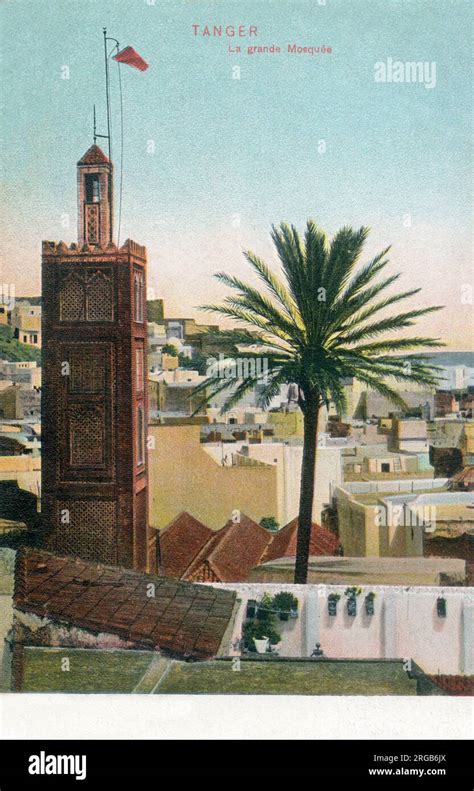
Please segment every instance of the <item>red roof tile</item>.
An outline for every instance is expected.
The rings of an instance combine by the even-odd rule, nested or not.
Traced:
[[[109,159],[100,148],[100,147],[95,144],[93,144],[85,153],[82,157],[77,164],[82,165],[111,164]]]
[[[225,582],[236,582],[246,580],[251,569],[260,562],[261,557],[272,538],[272,534],[244,514],[240,514],[240,522],[228,521],[222,529],[216,532],[190,564],[185,573],[184,578],[191,580],[211,580]]]
[[[140,648],[157,649],[170,656],[203,659],[211,658],[217,654],[233,612],[236,595],[234,591],[217,590],[172,579],[145,574],[126,569],[81,561],[70,557],[59,557],[44,551],[23,547],[17,554],[15,572],[14,605],[16,609],[38,615],[71,627],[79,627],[93,632],[115,634]],[[155,596],[150,598],[148,594],[150,582],[155,585]]]
[[[159,539],[161,558],[161,565],[164,575],[181,578],[190,563],[214,534],[211,530],[187,512],[182,512],[172,521],[160,535]]]
[[[455,696],[474,696],[474,676],[444,675],[429,675],[429,678],[441,689],[447,694]]]
[[[284,557],[294,557],[296,553],[298,518],[296,517],[283,528],[273,535],[273,539],[261,561],[262,563]],[[309,554],[319,556],[332,556],[337,554],[339,543],[337,536],[328,529],[313,522],[311,531],[310,546]]]

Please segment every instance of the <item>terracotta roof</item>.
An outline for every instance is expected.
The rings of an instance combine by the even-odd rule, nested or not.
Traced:
[[[195,558],[198,553],[213,535],[213,531],[200,522],[187,512],[182,512],[172,521],[160,535],[161,566],[165,575],[181,578],[189,564],[191,559]]]
[[[104,153],[98,145],[93,144],[85,153],[82,157],[77,164],[81,165],[110,164],[110,160]]]
[[[214,532],[186,512],[182,512],[166,529],[160,538],[162,566],[164,574],[195,582],[241,582],[246,580],[252,568],[262,563],[284,557],[295,557],[296,551],[297,517],[276,533],[270,532],[242,513],[239,522],[229,520],[223,528]],[[332,556],[337,554],[339,543],[338,537],[326,528],[313,523],[310,544],[310,556]]]
[[[452,477],[450,478],[450,482],[454,482],[457,484],[462,484],[463,486],[470,485],[474,485],[474,466],[467,466],[461,470]]]
[[[465,676],[455,675],[428,675],[432,682],[446,693],[450,695],[459,696],[474,696],[474,675]]]
[[[222,591],[169,578],[140,573],[132,570],[92,563],[69,557],[60,557],[37,549],[23,548],[17,552],[15,569],[14,606],[19,610],[50,619],[70,627],[74,626],[98,633],[104,632],[117,635],[141,648],[159,650],[167,655],[182,658],[209,659],[217,654],[233,612],[236,595],[234,591]],[[155,584],[155,597],[147,596],[149,583]]]
[[[205,581],[209,580],[227,582],[236,582],[246,580],[251,568],[260,562],[261,557],[272,538],[272,534],[244,514],[240,514],[240,522],[228,521],[225,526],[214,534],[190,564],[184,575],[185,579]]]
[[[261,561],[262,563],[279,558],[288,557],[294,557],[296,553],[298,519],[296,516],[293,520],[275,534]],[[339,540],[337,536],[328,529],[313,522],[311,532],[309,556],[331,556],[336,555],[339,545]]]

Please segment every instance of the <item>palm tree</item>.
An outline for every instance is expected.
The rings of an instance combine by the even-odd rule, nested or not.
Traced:
[[[266,408],[284,383],[297,385],[298,404],[303,412],[304,431],[295,576],[295,583],[306,583],[312,519],[318,424],[321,407],[332,402],[340,415],[345,412],[346,404],[343,382],[347,377],[355,378],[402,408],[407,406],[391,384],[392,380],[431,386],[437,384],[436,368],[426,355],[415,354],[407,357],[407,352],[444,345],[437,339],[399,335],[398,330],[414,325],[417,318],[437,310],[439,306],[412,309],[392,315],[385,309],[418,293],[420,288],[388,295],[384,293],[397,279],[399,274],[377,278],[387,265],[389,247],[363,266],[357,266],[368,234],[368,228],[343,227],[331,240],[313,221],[308,220],[303,240],[293,226],[272,227],[272,238],[281,263],[282,276],[275,275],[263,260],[250,251],[243,251],[246,259],[265,287],[263,292],[236,277],[220,272],[215,277],[234,291],[221,305],[205,305],[200,308],[237,321],[237,328],[212,333],[207,338],[213,345],[228,350],[223,361],[217,363],[199,389],[205,394],[203,404],[225,389],[229,391],[221,411],[228,411],[250,390],[259,385],[261,406]],[[229,362],[240,372],[238,379],[223,375],[223,367],[229,372]],[[247,369],[242,373],[242,359]]]

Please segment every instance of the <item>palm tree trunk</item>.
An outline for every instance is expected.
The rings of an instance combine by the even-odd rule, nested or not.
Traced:
[[[307,580],[309,551],[311,534],[315,476],[315,468],[317,448],[317,437],[319,414],[319,396],[306,398],[304,417],[304,430],[303,453],[301,475],[298,529],[294,579],[294,583],[306,584]]]

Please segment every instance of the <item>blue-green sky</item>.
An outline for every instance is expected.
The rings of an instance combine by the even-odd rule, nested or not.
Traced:
[[[469,0],[327,0],[325,5],[311,0],[121,0],[4,0],[2,7],[4,198],[2,282],[15,282],[17,293],[39,293],[41,239],[76,240],[75,163],[91,143],[92,105],[97,104],[99,127],[105,132],[102,25],[124,45],[133,45],[151,65],[145,74],[122,66],[125,105],[123,239],[130,237],[148,246],[149,283],[164,300],[168,315],[196,315],[195,306],[222,292],[209,275],[222,268],[242,275],[247,269],[240,250],[247,246],[272,260],[269,226],[286,219],[301,227],[309,215],[331,233],[344,224],[372,226],[368,255],[391,242],[394,266],[403,271],[403,287],[424,286],[422,301],[447,304],[445,312],[423,322],[422,332],[443,333],[452,349],[468,349],[471,305],[462,305],[461,286],[471,281],[470,190],[470,21],[472,6]],[[374,82],[374,63],[387,60],[436,62],[436,88],[429,89],[420,84]],[[257,38],[220,39],[195,36],[191,25],[257,25]],[[286,53],[287,44],[332,47],[332,54],[310,56]],[[113,64],[114,159],[117,165],[118,137],[117,67]],[[281,46],[281,54],[247,56],[247,44]],[[239,56],[226,50],[238,42],[243,50]],[[232,79],[232,67],[241,66],[240,80]],[[70,79],[61,79],[63,66],[69,67]],[[70,216],[70,228],[64,228],[64,213]]]

